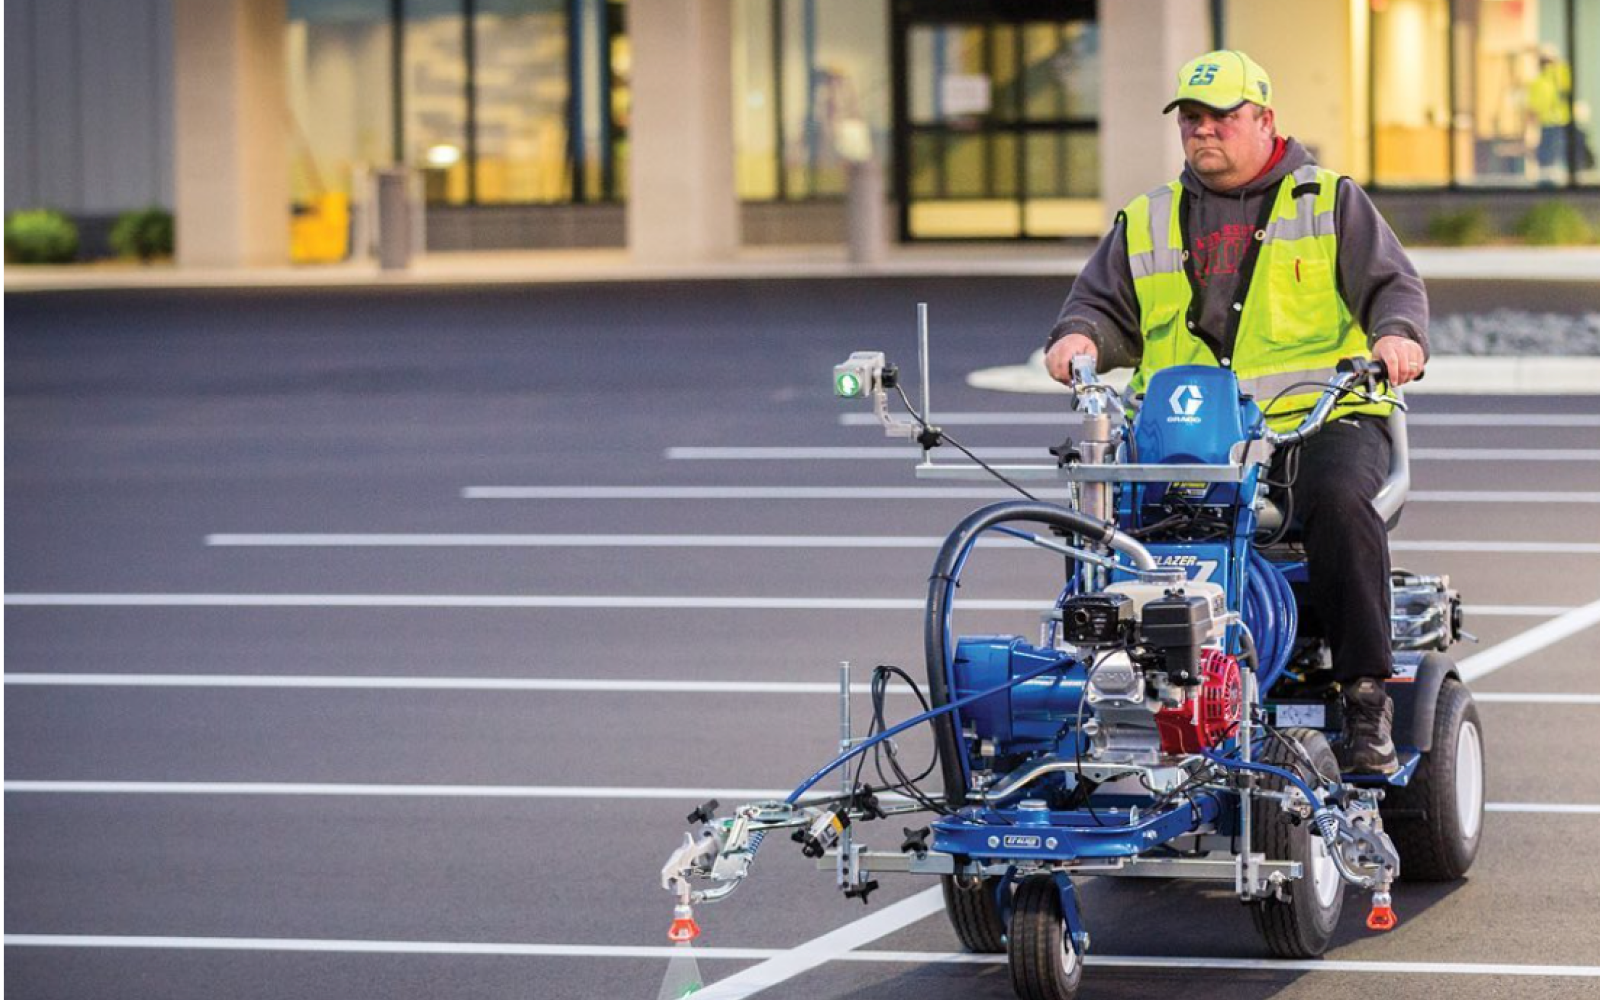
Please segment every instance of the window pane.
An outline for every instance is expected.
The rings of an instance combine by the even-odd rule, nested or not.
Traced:
[[[890,88],[886,55],[889,50],[887,4],[862,3],[857,0],[787,0],[782,4],[783,48],[780,59],[783,76],[784,167],[789,198],[842,194],[845,187],[845,162],[836,147],[845,122],[866,122],[878,157],[886,156],[889,145]]]
[[[406,162],[423,172],[426,199],[431,203],[464,204],[468,195],[465,132],[465,69],[463,23],[460,0],[404,0],[404,63],[402,78]]]
[[[1600,165],[1596,161],[1600,154],[1600,134],[1596,128],[1596,115],[1600,110],[1600,52],[1600,0],[1579,0],[1576,6],[1575,30],[1575,63],[1582,70],[1575,79],[1574,128],[1579,183],[1587,185],[1600,184]]]
[[[1024,115],[1031,120],[1051,120],[1069,118],[1097,118],[1099,113],[1099,88],[1098,33],[1095,25],[1081,22],[1066,23],[1031,23],[1024,26]]]
[[[1099,138],[1096,132],[1079,131],[1029,135],[1027,145],[1027,192],[1030,197],[1048,197],[1097,198],[1099,193]]]
[[[1564,56],[1566,48],[1565,0],[1517,4],[1479,0],[1457,0],[1455,34],[1457,69],[1456,106],[1458,180],[1467,184],[1565,184],[1567,180],[1566,145],[1570,129],[1572,69]]]
[[[477,0],[474,22],[477,180],[477,200],[481,203],[566,201],[572,197],[567,121],[568,78],[566,0]]]
[[[357,168],[388,165],[392,159],[392,28],[387,0],[292,0],[288,9],[288,83],[295,138],[292,188],[295,202],[304,203],[329,192],[351,193],[352,175]]]
[[[1374,148],[1376,181],[1391,185],[1446,184],[1450,176],[1448,102],[1447,98],[1449,13],[1447,0],[1391,0],[1373,12]]]
[[[737,191],[740,199],[769,200],[777,196],[776,116],[772,38],[772,0],[738,0],[734,7],[733,74]]]

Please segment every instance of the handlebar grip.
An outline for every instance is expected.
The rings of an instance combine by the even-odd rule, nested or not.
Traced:
[[[1389,381],[1389,376],[1386,364],[1382,359],[1352,357],[1341,359],[1336,366],[1336,370],[1342,373],[1353,373],[1385,382]]]

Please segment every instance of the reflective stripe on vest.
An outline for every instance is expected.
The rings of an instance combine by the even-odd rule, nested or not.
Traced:
[[[1230,360],[1244,390],[1251,393],[1267,412],[1269,425],[1277,431],[1292,428],[1321,395],[1313,385],[1298,393],[1291,388],[1301,382],[1325,383],[1342,357],[1369,355],[1366,335],[1338,293],[1334,214],[1339,174],[1308,164],[1285,178],[1278,187],[1266,227],[1255,235],[1261,243],[1245,297]],[[1139,305],[1144,356],[1130,388],[1139,393],[1154,370],[1179,364],[1219,365],[1210,347],[1187,326],[1192,292],[1186,272],[1181,220],[1182,188],[1176,180],[1132,201],[1123,213],[1130,268]],[[1388,404],[1346,403],[1334,408],[1334,418],[1354,413],[1387,414]]]

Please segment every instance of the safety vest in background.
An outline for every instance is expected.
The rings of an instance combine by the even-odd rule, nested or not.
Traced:
[[[1562,127],[1571,123],[1571,67],[1563,61],[1556,61],[1546,64],[1537,77],[1530,83],[1527,98],[1530,110],[1540,127]]]
[[[1369,355],[1367,336],[1338,292],[1334,211],[1340,174],[1309,164],[1285,177],[1257,224],[1254,241],[1244,257],[1232,316],[1236,332],[1229,364],[1248,393],[1263,407],[1272,430],[1292,429],[1322,395],[1316,387],[1332,377],[1340,358]],[[1129,389],[1140,393],[1154,371],[1175,365],[1221,365],[1209,346],[1193,333],[1200,313],[1182,230],[1185,194],[1179,181],[1175,181],[1133,200],[1123,211],[1130,267],[1140,311],[1143,356]],[[1393,405],[1353,401],[1336,406],[1330,419],[1354,413],[1388,414]]]

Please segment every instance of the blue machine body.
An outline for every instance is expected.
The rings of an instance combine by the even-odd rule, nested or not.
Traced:
[[[1303,579],[1304,563],[1274,566],[1253,549],[1259,469],[1251,467],[1235,482],[1117,483],[1116,518],[1123,530],[1139,529],[1181,511],[1204,507],[1224,529],[1204,541],[1148,543],[1149,550],[1162,566],[1182,569],[1187,579],[1221,585],[1229,610],[1240,614],[1256,640],[1261,662],[1258,684],[1263,698],[1287,662],[1298,624],[1288,573]],[[1169,807],[1147,811],[1149,797],[1096,793],[1089,798],[1092,809],[1023,809],[974,805],[933,823],[934,847],[950,853],[995,860],[1111,858],[1141,854],[1206,825],[1224,834],[1238,830],[1237,801],[1231,796],[1199,792]],[[1256,401],[1241,393],[1233,371],[1207,366],[1165,368],[1150,379],[1122,459],[1136,464],[1215,465],[1238,464],[1240,444],[1261,435],[1265,423]],[[1075,662],[1059,672],[1048,673],[962,708],[954,717],[965,753],[964,773],[981,769],[980,747],[988,746],[998,758],[1019,761],[1039,754],[1074,755],[1084,747],[1078,730],[1086,691],[1087,663]],[[970,636],[957,640],[948,662],[951,699],[990,690],[1059,656],[1014,636]],[[1076,783],[1070,773],[1040,782],[1039,789],[1065,795]],[[1088,590],[1089,568],[1082,564],[1060,600]],[[1230,628],[1224,645],[1237,656],[1242,649],[1238,626]],[[1112,571],[1112,582],[1133,578],[1128,572]],[[1231,739],[1216,749],[1228,754],[1237,748]]]

